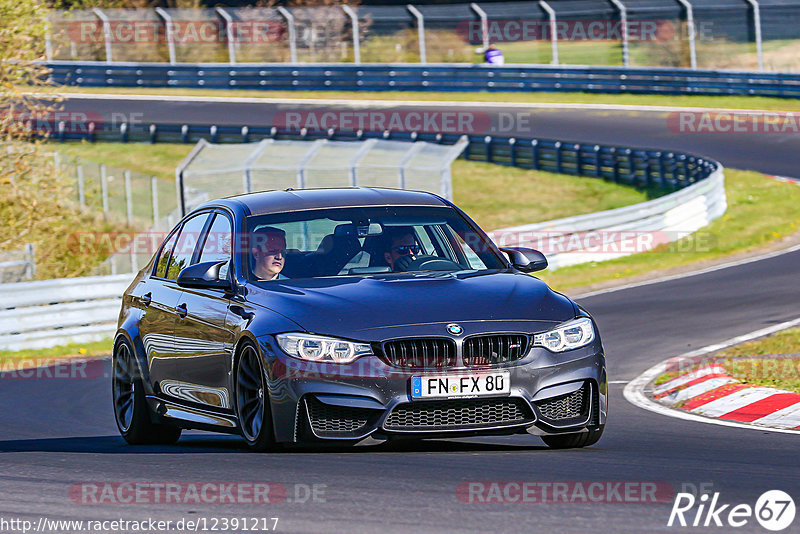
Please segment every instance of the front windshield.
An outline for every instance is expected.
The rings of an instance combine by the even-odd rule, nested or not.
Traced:
[[[475,232],[457,212],[449,208],[427,207],[373,207],[369,208],[342,208],[253,216],[247,218],[247,238],[241,248],[248,279],[262,281],[342,276],[389,276],[394,273],[475,271],[507,267],[485,240],[484,236]]]

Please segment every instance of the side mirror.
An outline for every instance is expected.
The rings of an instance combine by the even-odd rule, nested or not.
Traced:
[[[196,264],[185,268],[179,273],[177,282],[180,287],[206,289],[212,288],[228,290],[232,288],[232,283],[226,278],[220,278],[220,271],[222,267],[228,265],[226,260],[221,262],[205,262]]]
[[[540,271],[547,268],[548,264],[546,257],[539,251],[534,249],[521,247],[507,247],[499,249],[508,255],[511,263],[514,268],[526,273]]]

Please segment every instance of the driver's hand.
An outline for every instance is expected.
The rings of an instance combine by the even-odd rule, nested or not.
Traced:
[[[407,271],[412,262],[416,260],[416,255],[408,255],[400,256],[394,263],[394,271]]]

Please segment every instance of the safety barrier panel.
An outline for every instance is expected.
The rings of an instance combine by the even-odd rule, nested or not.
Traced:
[[[432,64],[424,65],[402,64],[318,64],[298,65],[276,64],[238,64],[234,66],[222,64],[109,64],[101,62],[53,62],[46,64],[52,69],[51,82],[58,84],[92,87],[157,87],[268,90],[430,91],[469,92],[479,91],[502,92],[565,92],[714,95],[744,95],[795,98],[800,97],[800,74],[703,70],[668,68],[585,67],[508,65],[502,66],[459,64]]]
[[[132,274],[75,278],[5,284],[0,285],[0,350],[12,350],[35,349],[65,344],[95,341],[113,336],[121,305],[121,296],[132,280]]]

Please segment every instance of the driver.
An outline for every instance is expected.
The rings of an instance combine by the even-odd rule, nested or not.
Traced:
[[[251,234],[252,241],[250,249],[252,257],[252,273],[258,280],[275,280],[288,278],[281,273],[285,263],[286,239],[285,232],[279,228],[271,227],[261,227]]]
[[[389,229],[385,234],[385,249],[384,258],[393,271],[396,272],[403,270],[421,254],[421,248],[417,243],[413,229],[409,227],[398,227]]]

